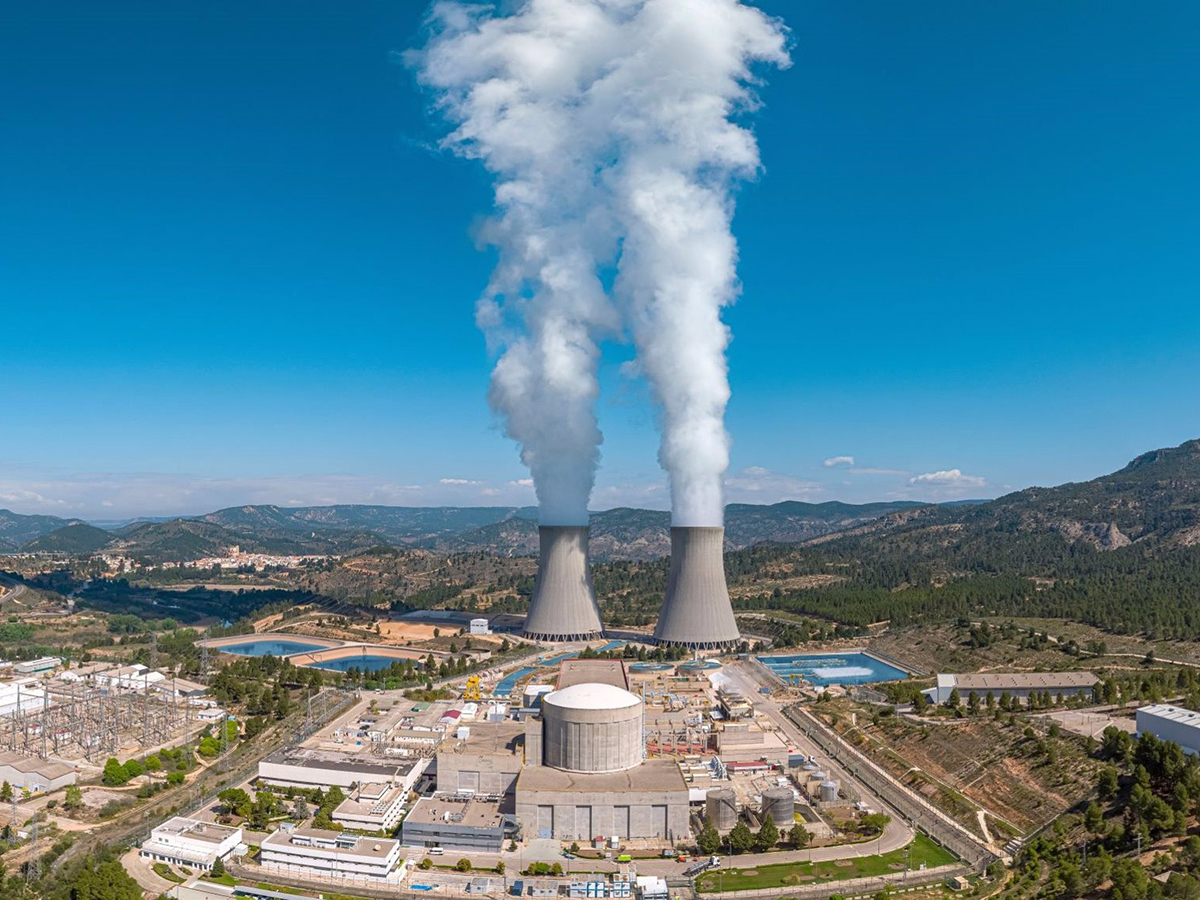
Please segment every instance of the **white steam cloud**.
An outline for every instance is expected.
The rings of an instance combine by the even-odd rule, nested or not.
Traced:
[[[606,281],[635,343],[638,368],[648,378],[661,411],[660,461],[669,474],[675,525],[717,525],[723,518],[722,476],[729,463],[729,439],[723,423],[729,392],[725,351],[730,335],[719,314],[737,296],[737,247],[731,231],[734,186],[760,168],[756,141],[734,118],[755,108],[753,64],[788,65],[783,24],[736,0],[524,0],[505,16],[488,7],[445,1],[434,6],[429,44],[411,57],[423,83],[436,91],[441,112],[455,127],[444,143],[463,155],[480,159],[494,176],[497,213],[485,231],[501,258],[476,317],[500,353],[489,395],[533,475],[543,524],[583,524],[599,457],[600,434],[596,421],[598,339],[621,326]]]

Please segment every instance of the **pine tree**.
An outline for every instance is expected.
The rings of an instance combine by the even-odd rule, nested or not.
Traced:
[[[772,849],[779,840],[779,831],[772,818],[768,816],[764,818],[761,828],[755,838],[755,849],[764,852]]]
[[[733,829],[729,833],[728,839],[733,852],[738,853],[746,852],[752,848],[754,844],[755,836],[744,822],[739,820]]]

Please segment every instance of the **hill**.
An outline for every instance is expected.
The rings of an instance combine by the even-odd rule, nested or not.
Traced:
[[[13,552],[29,542],[61,528],[71,522],[75,521],[47,515],[26,515],[14,513],[6,509],[0,509],[0,552]]]
[[[46,534],[37,537],[23,545],[22,549],[31,552],[63,553],[74,555],[83,555],[95,553],[106,547],[113,540],[113,535],[109,532],[83,522],[72,522]]]
[[[826,540],[822,545],[830,553],[906,560],[909,564],[922,563],[949,571],[1031,571],[1085,550],[1112,551],[1131,546],[1153,553],[1200,544],[1200,441],[1192,440],[1177,447],[1152,451],[1139,456],[1118,471],[1092,480],[1051,487],[1033,487],[986,502],[964,506],[927,506],[893,513],[874,522]]]

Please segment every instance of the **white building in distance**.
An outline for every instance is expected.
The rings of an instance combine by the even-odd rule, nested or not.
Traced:
[[[392,839],[366,837],[348,833],[309,828],[292,828],[286,825],[264,838],[261,844],[260,863],[264,869],[299,878],[312,877],[339,880],[358,880],[372,882],[397,883],[399,879],[400,842]]]
[[[174,817],[153,829],[150,838],[144,842],[139,852],[142,857],[153,861],[210,871],[217,858],[223,860],[235,851],[243,841],[242,829],[180,817]]]
[[[1136,728],[1139,737],[1145,734],[1152,734],[1160,739],[1177,743],[1188,755],[1200,755],[1200,713],[1168,704],[1156,704],[1136,709]]]

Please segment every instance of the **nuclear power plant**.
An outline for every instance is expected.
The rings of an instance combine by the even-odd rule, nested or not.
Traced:
[[[656,643],[668,646],[682,646],[694,649],[719,649],[731,646],[739,640],[740,635],[733,613],[727,587],[723,562],[723,545],[724,531],[723,527],[671,527],[671,559],[667,590],[654,634]]]
[[[560,641],[585,640],[602,636],[603,630],[588,561],[588,528],[584,526],[539,526],[539,559],[534,592],[523,630],[524,636],[536,640]]]

